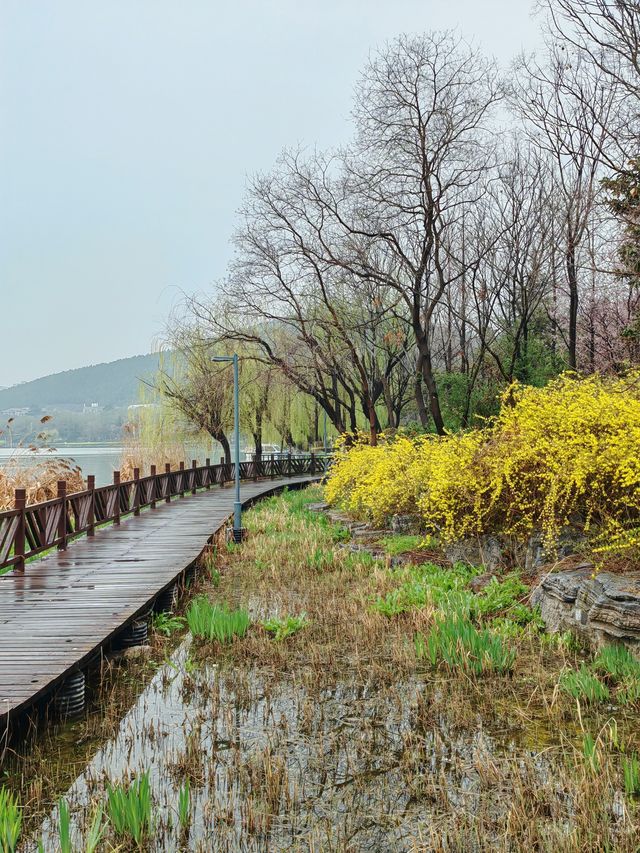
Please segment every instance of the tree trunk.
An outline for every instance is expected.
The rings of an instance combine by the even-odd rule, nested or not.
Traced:
[[[430,354],[427,348],[426,351],[422,351],[423,358],[422,369],[423,378],[429,393],[429,408],[435,427],[437,434],[443,436],[445,433],[444,423],[440,407],[438,391],[432,367]]]
[[[422,389],[422,367],[423,357],[419,353],[417,361],[414,388],[414,393],[416,402],[421,425],[425,430],[429,424],[429,415],[426,406]]]
[[[232,460],[231,459],[231,454],[230,447],[228,439],[226,435],[223,431],[217,431],[214,433],[212,433],[212,437],[220,443],[222,447],[225,461],[225,464],[230,465]]]
[[[262,446],[262,432],[261,428],[253,432],[253,436],[255,445],[255,458],[257,462],[261,461],[263,451]]]
[[[569,348],[568,355],[569,367],[575,370],[577,367],[577,328],[578,306],[578,288],[576,264],[576,256],[575,247],[572,241],[570,241],[566,256],[567,276],[570,296],[569,313]]]

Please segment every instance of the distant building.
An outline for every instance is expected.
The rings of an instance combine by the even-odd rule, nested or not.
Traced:
[[[18,417],[26,415],[30,413],[30,407],[17,407],[13,408],[10,408],[2,411],[2,415],[8,418],[13,417]]]

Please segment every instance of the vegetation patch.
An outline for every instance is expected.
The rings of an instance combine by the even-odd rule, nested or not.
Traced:
[[[415,637],[415,647],[418,658],[427,660],[433,668],[443,665],[449,669],[458,670],[478,676],[493,673],[502,674],[512,671],[515,659],[515,651],[509,648],[504,639],[493,634],[487,629],[479,630],[464,616],[457,614],[439,619],[426,637],[419,633]]]
[[[275,641],[280,641],[286,639],[304,628],[308,625],[308,621],[304,612],[298,616],[288,615],[284,617],[275,617],[262,621],[261,625],[266,631],[272,635]]]
[[[121,784],[107,785],[107,811],[111,824],[116,835],[119,839],[132,841],[139,848],[151,829],[151,794],[148,774],[146,773],[126,786]]]
[[[487,534],[501,534],[523,540],[541,528],[547,548],[553,548],[563,528],[579,519],[580,529],[592,536],[594,547],[603,551],[633,547],[638,540],[636,519],[640,516],[640,470],[638,466],[636,433],[640,431],[640,388],[635,375],[622,378],[564,375],[542,388],[513,384],[503,395],[500,413],[485,427],[441,437],[397,435],[372,446],[363,442],[345,448],[332,468],[326,490],[328,500],[376,524],[384,524],[394,513],[420,513],[426,530],[447,542]]]
[[[190,631],[194,637],[211,642],[230,643],[236,639],[244,637],[250,627],[250,620],[248,612],[241,608],[231,610],[227,604],[216,604],[202,594],[193,599],[186,612],[186,620]]]

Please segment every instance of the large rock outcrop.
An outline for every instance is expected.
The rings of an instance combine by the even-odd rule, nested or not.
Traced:
[[[594,645],[599,645],[616,640],[623,642],[636,652],[640,651],[640,572],[620,575],[603,571],[594,575],[593,565],[586,563],[575,568],[546,575],[532,593],[531,603],[538,605],[548,630],[552,632],[571,630],[577,632]]]

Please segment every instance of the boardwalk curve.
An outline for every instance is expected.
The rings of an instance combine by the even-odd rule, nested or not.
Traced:
[[[68,547],[27,565],[24,572],[14,571],[0,577],[0,720],[6,721],[52,690],[72,672],[85,664],[136,615],[146,612],[156,597],[199,557],[211,536],[223,526],[232,512],[234,491],[230,485],[200,492],[127,518],[117,526],[97,530],[93,537],[80,539]],[[316,475],[300,475],[245,483],[241,486],[241,501],[246,504],[291,485],[298,487],[317,480]]]

